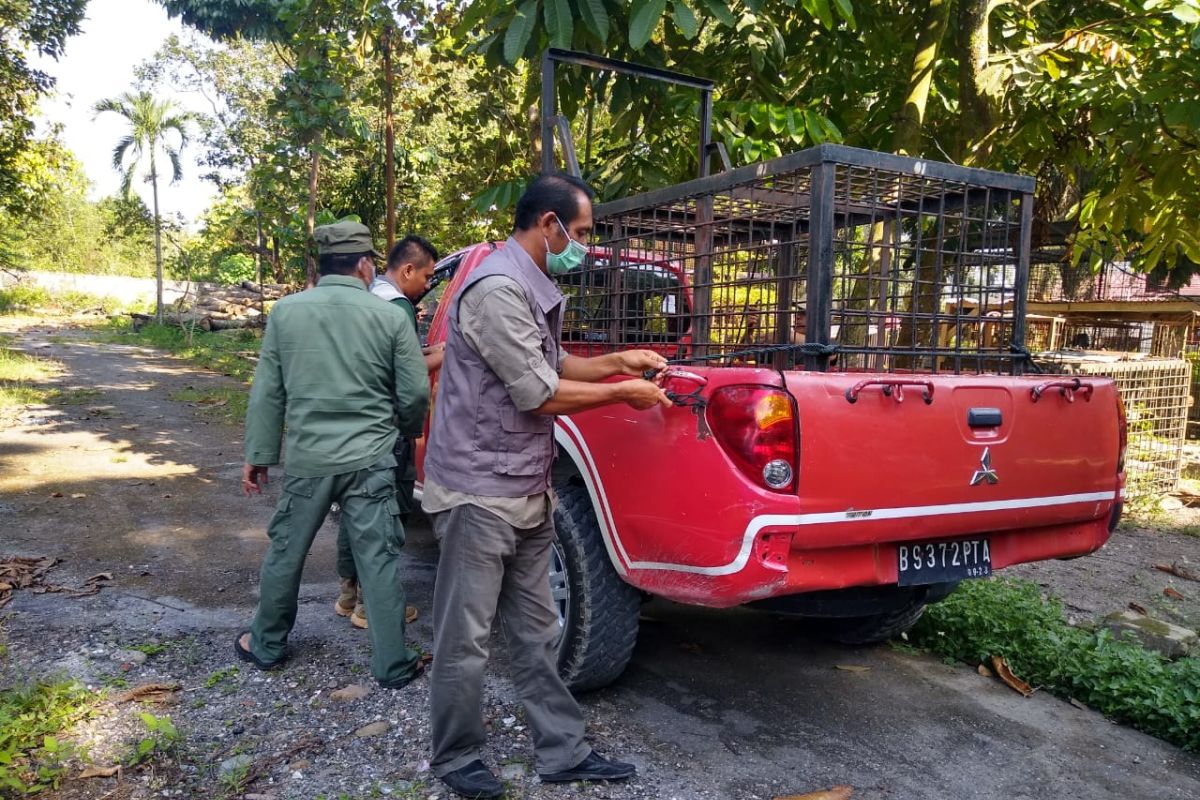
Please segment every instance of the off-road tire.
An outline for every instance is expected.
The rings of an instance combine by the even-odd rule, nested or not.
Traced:
[[[570,596],[558,657],[558,670],[568,687],[576,693],[608,686],[619,677],[631,658],[636,642],[641,595],[636,589],[623,581],[611,564],[587,490],[582,485],[556,486],[558,503],[554,513],[557,543],[561,548],[566,565]]]
[[[917,600],[892,611],[856,617],[841,618],[824,620],[823,625],[826,635],[835,642],[847,645],[865,645],[879,643],[892,639],[909,630],[923,614],[927,604],[926,600]]]

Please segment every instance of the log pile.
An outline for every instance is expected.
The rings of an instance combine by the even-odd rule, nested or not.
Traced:
[[[239,284],[231,286],[199,284],[195,301],[189,306],[184,302],[174,310],[173,315],[180,325],[191,326],[207,331],[215,331],[244,328],[263,327],[267,316],[273,303],[292,291],[292,287],[282,284],[268,284],[260,285],[251,281],[243,281]]]

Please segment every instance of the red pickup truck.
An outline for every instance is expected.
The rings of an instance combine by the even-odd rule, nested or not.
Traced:
[[[549,581],[561,615],[560,670],[574,689],[601,687],[619,676],[633,653],[640,604],[647,595],[711,607],[747,606],[817,618],[842,643],[868,643],[900,634],[959,583],[1017,563],[1085,555],[1104,545],[1121,515],[1126,421],[1112,381],[1023,374],[1033,366],[1022,345],[1031,179],[823,145],[808,151],[596,207],[597,238],[585,269],[560,281],[568,300],[563,346],[582,356],[624,347],[653,347],[672,359],[664,381],[677,405],[641,413],[617,405],[557,419],[557,540]],[[445,340],[448,308],[468,274],[500,243],[483,243],[458,251],[438,265],[449,279],[430,327],[430,342]]]

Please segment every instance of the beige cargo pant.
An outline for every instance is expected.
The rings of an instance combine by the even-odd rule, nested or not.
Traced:
[[[485,739],[481,695],[492,624],[498,610],[509,653],[512,680],[524,707],[533,737],[538,773],[567,770],[585,759],[592,749],[583,741],[584,721],[581,710],[557,672],[556,645],[560,629],[548,582],[549,558],[554,531],[552,514],[539,528],[515,529],[497,515],[469,503],[434,515],[433,524],[440,551],[433,603],[434,655],[431,684],[432,766],[435,775],[442,777],[478,759]]]

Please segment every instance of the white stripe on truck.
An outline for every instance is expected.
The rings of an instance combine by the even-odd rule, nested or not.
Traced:
[[[579,429],[569,418],[560,416],[555,431],[557,441],[581,468],[583,478],[589,492],[606,548],[615,567],[621,575],[632,569],[673,571],[715,577],[738,573],[748,564],[755,538],[764,528],[829,524],[839,524],[881,520],[901,519],[1071,505],[1080,503],[1103,502],[1117,499],[1118,491],[1108,491],[1004,500],[874,509],[850,509],[845,511],[798,514],[759,515],[750,520],[743,534],[741,546],[735,558],[729,563],[715,566],[701,566],[663,562],[631,561],[621,542],[604,488],[594,461]]]

